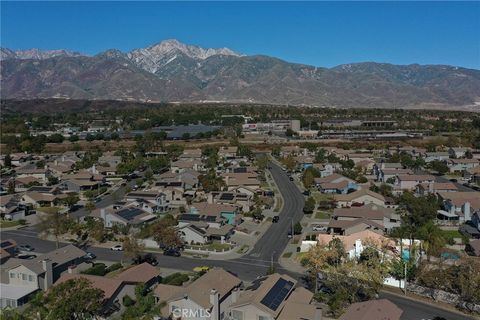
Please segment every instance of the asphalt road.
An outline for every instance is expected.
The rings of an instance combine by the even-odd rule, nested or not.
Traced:
[[[189,271],[198,266],[220,267],[233,273],[243,280],[250,281],[260,276],[264,275],[273,262],[277,272],[288,274],[302,282],[303,275],[283,269],[278,263],[278,259],[288,242],[287,234],[293,220],[294,224],[301,219],[304,200],[303,196],[295,185],[277,165],[272,164],[271,172],[282,194],[284,201],[284,207],[279,214],[280,218],[279,222],[272,225],[256,244],[249,254],[241,258],[230,260],[215,260],[164,256],[156,253],[160,268],[164,268]],[[474,319],[461,314],[445,310],[432,305],[406,298],[386,292],[381,292],[380,297],[389,299],[403,310],[402,320],[424,320],[442,317],[448,320]],[[38,239],[34,225],[16,230],[8,231],[1,231],[1,239],[13,238],[19,245],[28,244],[35,248],[35,252],[45,253],[55,249],[55,242]],[[113,251],[105,248],[91,247],[86,250],[97,254],[97,260],[118,262],[123,260],[123,252]],[[109,195],[96,205],[100,207],[115,202],[115,197]],[[82,216],[87,213],[79,210],[78,217]],[[124,192],[124,188],[120,188],[119,192]],[[61,246],[67,245],[63,242]]]

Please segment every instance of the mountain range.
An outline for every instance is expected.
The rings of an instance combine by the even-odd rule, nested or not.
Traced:
[[[45,51],[37,49],[18,51],[2,48],[0,52],[1,74],[1,99],[25,99],[50,98],[168,102],[237,102],[336,107],[421,108],[439,108],[458,109],[467,107],[477,111],[480,107],[480,70],[443,65],[398,65],[371,62],[347,64],[326,68],[287,62],[277,58],[263,55],[242,55],[227,48],[209,49],[183,44],[176,40],[166,40],[152,46],[133,50],[127,53],[114,49],[91,56],[66,50],[53,50]]]

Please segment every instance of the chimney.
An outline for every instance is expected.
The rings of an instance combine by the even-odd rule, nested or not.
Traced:
[[[58,165],[58,161],[59,160],[55,159],[54,164],[57,165]]]
[[[92,169],[92,174],[97,174],[97,172],[95,164],[93,164]]]
[[[315,310],[314,316],[314,320],[321,320],[322,318],[322,310],[321,308],[317,306]]]
[[[48,259],[44,259],[43,261],[42,259],[42,268],[45,272],[44,281],[44,286],[43,290],[45,291],[49,289],[52,286],[53,282],[53,274],[52,261]]]
[[[470,207],[470,202],[465,202],[463,210],[464,212],[464,216],[465,222],[469,221],[471,220]]]
[[[428,190],[430,194],[433,194],[434,192],[434,184],[433,182],[429,182],[428,185]]]
[[[210,292],[210,302],[212,305],[211,318],[209,319],[214,320],[220,320],[220,311],[219,298],[219,294],[217,290],[213,289]]]
[[[238,301],[240,294],[240,290],[237,288],[233,289],[233,290],[231,294],[231,297],[232,303],[236,303]]]
[[[72,265],[68,267],[68,273],[71,274],[77,274],[77,267],[76,265]]]
[[[207,198],[207,203],[211,203],[209,204],[213,203],[213,196],[211,192],[209,192]]]

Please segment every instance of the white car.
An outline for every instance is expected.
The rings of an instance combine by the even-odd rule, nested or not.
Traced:
[[[327,227],[326,226],[318,225],[314,225],[312,229],[314,231],[327,231]]]
[[[116,245],[110,248],[112,251],[123,251],[123,246],[121,245]]]

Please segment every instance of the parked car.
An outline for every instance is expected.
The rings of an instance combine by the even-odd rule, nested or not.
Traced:
[[[290,231],[288,231],[287,236],[288,238],[292,238],[292,232]]]
[[[84,259],[89,260],[94,260],[96,257],[96,255],[91,252],[87,252],[83,257]]]
[[[158,265],[158,262],[154,255],[150,253],[149,253],[145,255],[139,255],[135,258],[133,259],[133,263],[136,264],[141,264],[145,262],[146,262],[154,266]]]
[[[320,231],[322,232],[327,231],[327,227],[326,226],[318,225],[314,225],[312,229],[314,231]]]
[[[308,196],[310,196],[310,191],[309,190],[305,190],[303,193],[303,195]]]
[[[37,256],[33,254],[21,254],[16,257],[19,259],[23,259],[30,260],[36,258]]]
[[[451,182],[456,183],[458,182],[458,180],[453,178],[454,179],[450,179]]]
[[[123,246],[119,244],[120,245],[116,245],[110,248],[112,251],[123,251]]]
[[[164,250],[163,254],[167,256],[169,256],[180,257],[181,255],[179,251],[178,250],[173,248],[169,248],[169,249]]]
[[[294,181],[294,179],[291,175],[289,178],[290,181]]]
[[[17,248],[21,251],[25,251],[30,252],[34,251],[34,248],[29,245],[22,245]]]
[[[103,200],[102,199],[101,197],[98,197],[94,199],[94,202],[97,203]]]
[[[272,223],[277,223],[279,220],[279,216],[277,215],[272,218]]]

